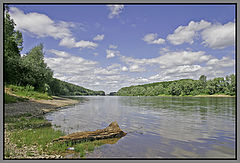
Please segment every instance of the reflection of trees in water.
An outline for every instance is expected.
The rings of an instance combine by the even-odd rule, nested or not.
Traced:
[[[159,134],[164,137],[175,140],[188,141],[196,141],[200,138],[209,138],[213,135],[215,135],[218,131],[223,130],[229,132],[233,131],[234,129],[231,122],[234,118],[235,112],[235,98],[203,97],[124,97],[120,98],[121,102],[127,107],[135,110],[135,112],[143,112],[148,115],[156,115],[156,117],[149,118],[143,121],[151,124],[155,126],[155,129],[148,125],[148,129],[145,125],[143,130],[147,131],[151,131]],[[201,142],[204,140],[199,140]]]
[[[175,111],[179,112],[181,114],[185,115],[195,113],[197,113],[203,117],[208,115],[209,114],[218,115],[235,116],[235,98],[225,97],[227,98],[221,97],[128,97],[119,98],[124,105],[138,107],[138,109],[151,110],[155,111],[157,112],[162,110]]]

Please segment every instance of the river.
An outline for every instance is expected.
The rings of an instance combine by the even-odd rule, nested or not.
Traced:
[[[46,115],[46,119],[52,122],[54,127],[61,130],[67,134],[82,131],[93,131],[97,129],[101,129],[106,127],[113,121],[117,121],[120,127],[127,135],[119,140],[114,144],[106,144],[99,147],[92,152],[86,155],[87,158],[235,158],[235,107],[235,98],[231,97],[147,97],[103,96],[86,96],[84,102],[78,104],[74,106],[67,107]]]

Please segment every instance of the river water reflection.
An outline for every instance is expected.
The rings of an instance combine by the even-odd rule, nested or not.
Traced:
[[[235,158],[235,98],[227,97],[137,97],[99,96],[87,96],[84,102],[46,115],[46,118],[56,126],[67,134],[80,131],[92,131],[104,128],[109,125],[112,121],[117,121],[121,129],[128,134],[119,140],[114,144],[105,144],[86,156],[90,158],[164,158]]]

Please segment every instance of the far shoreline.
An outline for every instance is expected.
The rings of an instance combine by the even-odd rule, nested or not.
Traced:
[[[237,96],[224,95],[218,94],[220,95],[196,95],[191,97],[235,97]]]
[[[193,95],[179,96],[165,95],[151,96],[131,96],[132,97],[235,97],[237,96],[233,96],[221,94],[217,94],[215,95]],[[130,96],[124,96],[127,97],[128,97]],[[117,96],[119,95],[114,95]],[[119,97],[121,97],[120,95]],[[121,96],[123,97],[125,97],[123,96]]]

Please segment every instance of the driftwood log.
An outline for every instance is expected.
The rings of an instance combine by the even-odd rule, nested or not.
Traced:
[[[76,142],[86,141],[90,141],[103,139],[114,138],[120,138],[126,135],[128,133],[123,132],[119,127],[119,126],[116,121],[114,121],[107,127],[103,129],[99,129],[95,131],[91,131],[79,132],[74,133],[64,136],[61,137],[57,139],[52,140],[54,141],[67,142],[78,143]]]

